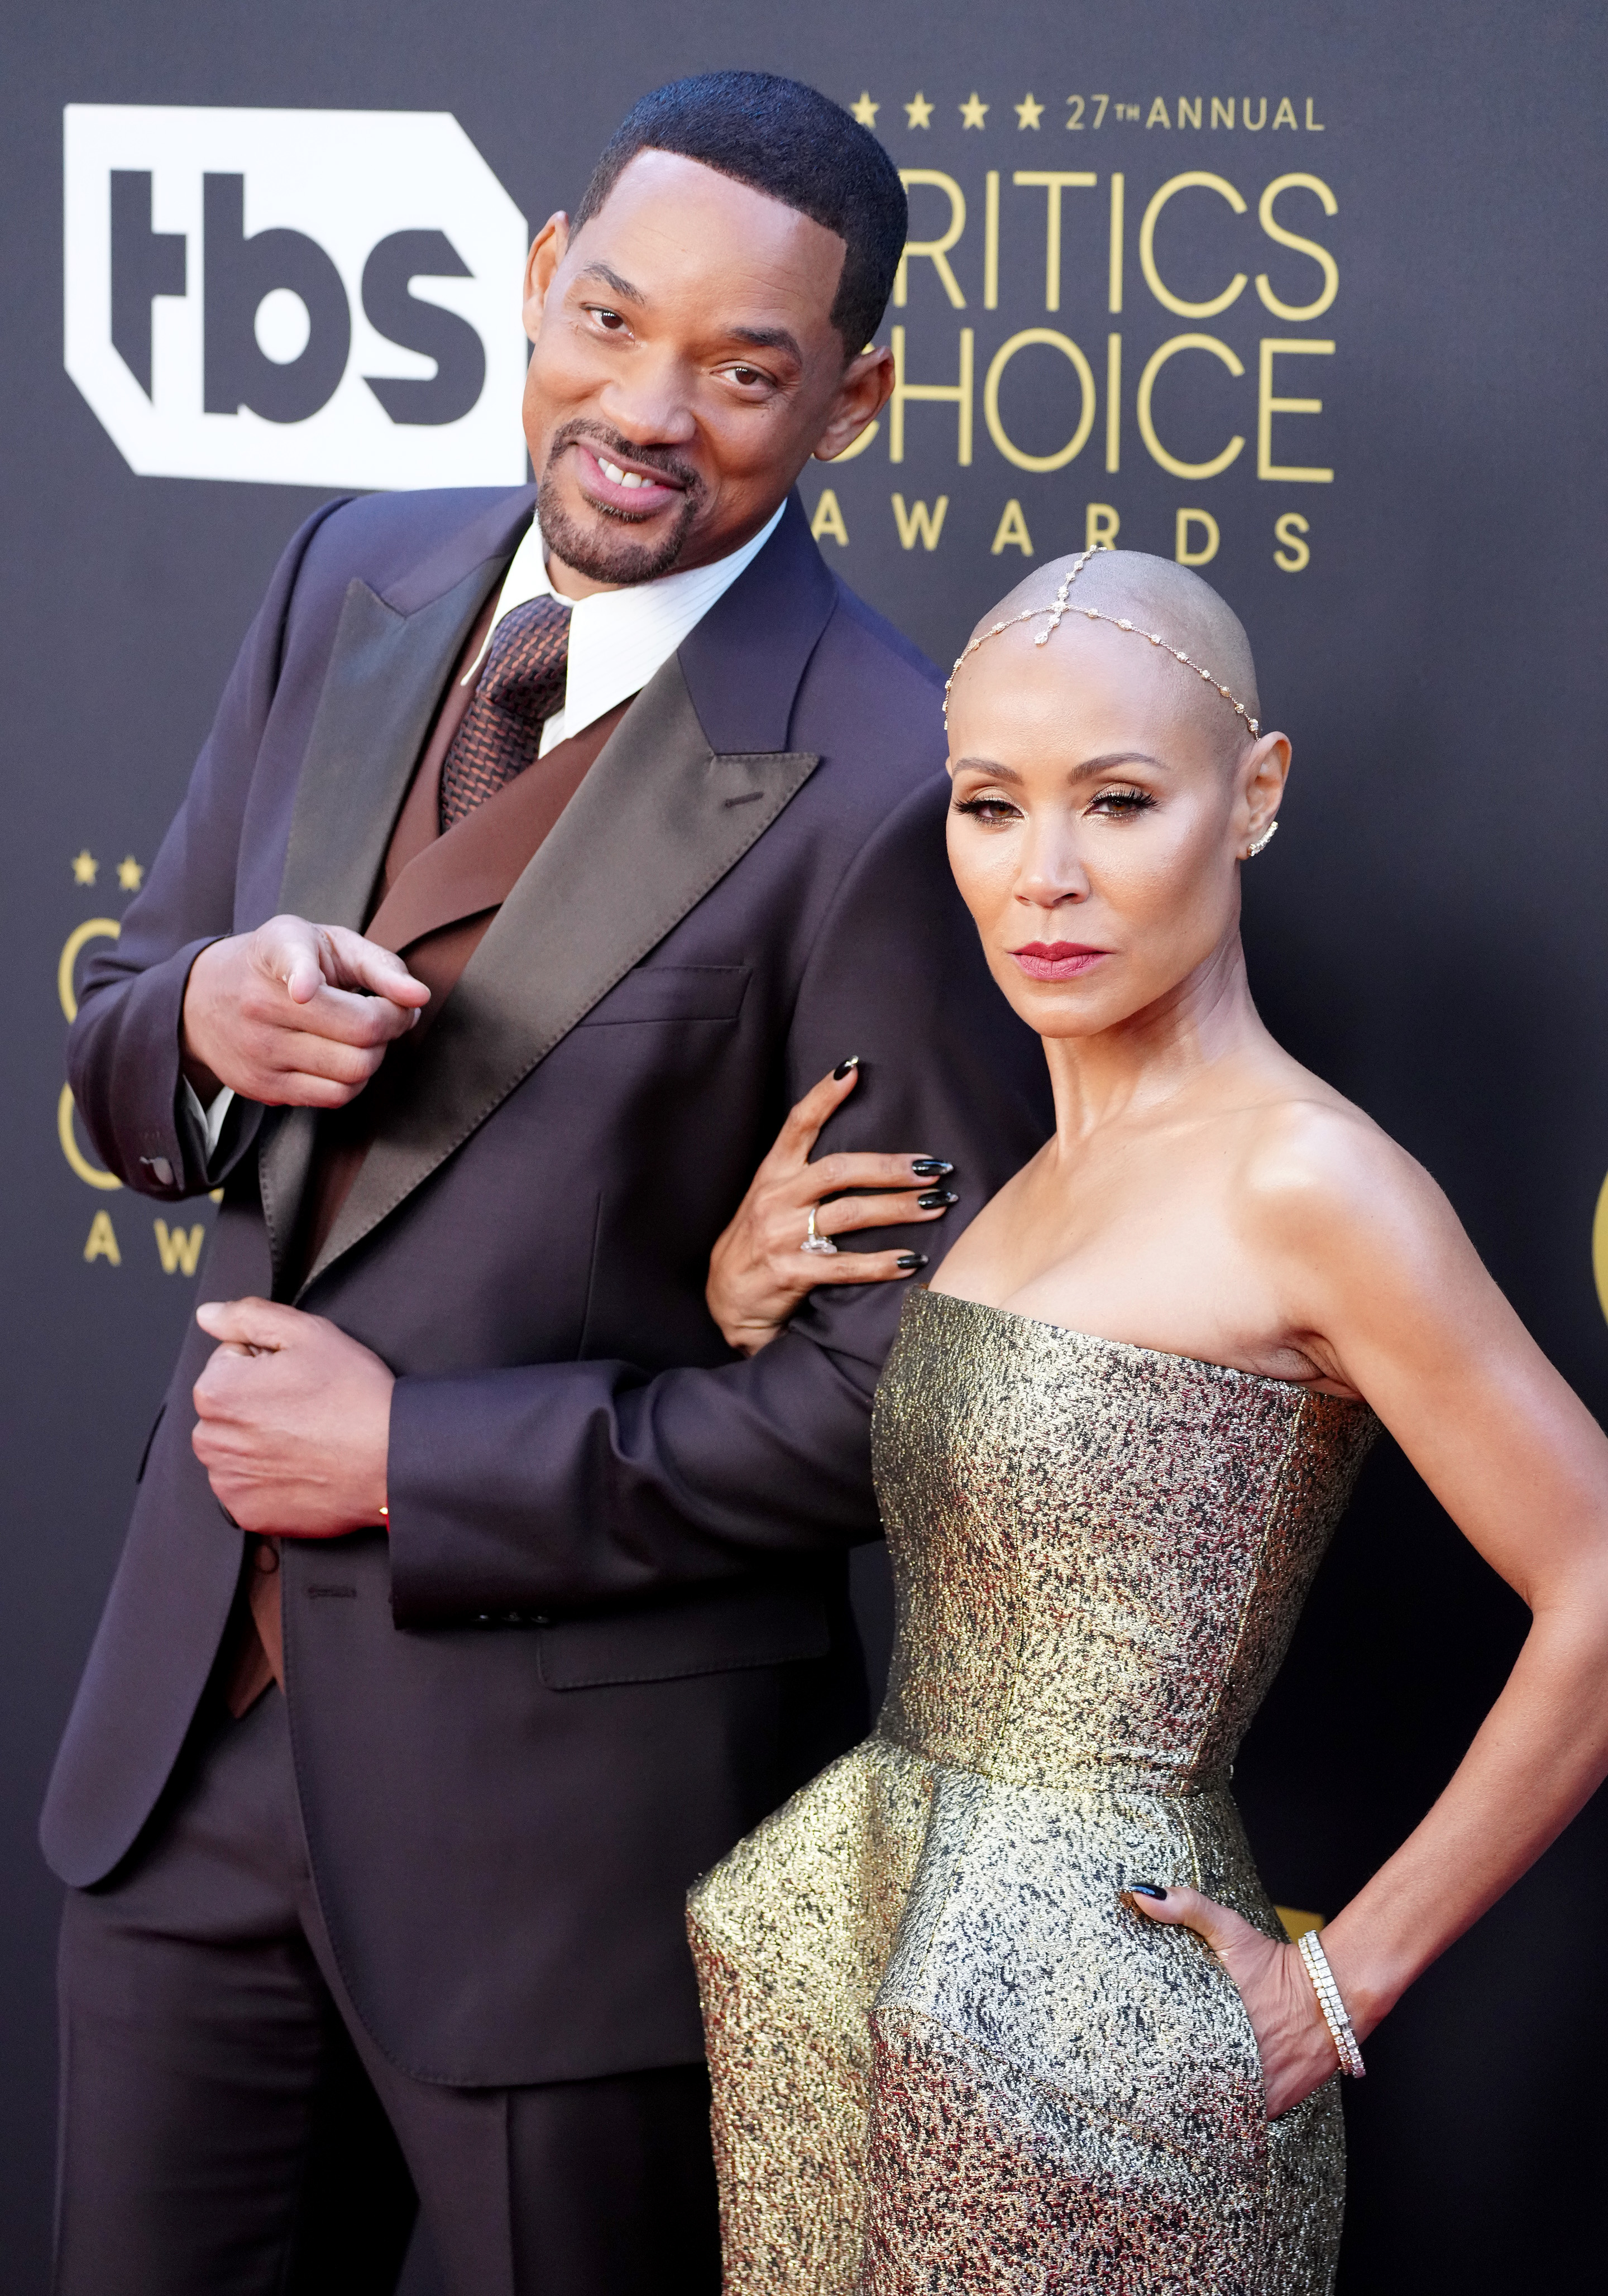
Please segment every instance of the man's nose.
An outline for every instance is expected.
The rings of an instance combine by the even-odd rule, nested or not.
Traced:
[[[603,390],[600,411],[604,420],[625,439],[642,447],[685,445],[694,438],[698,428],[689,374],[680,360],[650,352],[638,353],[624,372],[611,375]]]

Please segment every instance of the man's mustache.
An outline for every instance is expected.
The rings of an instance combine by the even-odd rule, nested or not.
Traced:
[[[551,443],[546,471],[551,472],[562,451],[570,444],[582,441],[627,463],[631,463],[663,472],[685,489],[690,498],[702,488],[701,477],[694,468],[665,448],[640,446],[605,426],[582,419],[562,425]]]

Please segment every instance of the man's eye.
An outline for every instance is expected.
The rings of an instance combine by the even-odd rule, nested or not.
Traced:
[[[731,367],[726,371],[731,379],[742,388],[766,384],[769,379],[763,372],[746,365]]]
[[[595,307],[592,314],[600,325],[609,332],[615,332],[624,329],[627,324],[622,316],[614,311]]]

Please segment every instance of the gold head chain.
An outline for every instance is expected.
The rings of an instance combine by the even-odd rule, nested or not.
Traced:
[[[1072,585],[1100,546],[1095,545],[1077,556],[1060,585],[1051,607],[1028,610],[1006,620],[997,622],[973,638],[956,661],[945,691],[945,723],[947,731],[948,693],[962,665],[982,644],[1017,624],[1048,616],[1048,627],[1034,638],[1035,646],[1043,647],[1067,612],[1078,612],[1091,620],[1105,622],[1118,629],[1144,637],[1214,688],[1245,723],[1253,735],[1260,734],[1259,723],[1209,670],[1170,644],[1158,633],[1144,630],[1128,619],[1112,617],[1093,607],[1074,608],[1068,603]]]

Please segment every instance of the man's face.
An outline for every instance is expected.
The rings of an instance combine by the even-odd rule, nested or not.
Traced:
[[[837,234],[780,202],[681,156],[647,150],[629,162],[601,210],[571,239],[562,215],[551,219],[531,250],[523,320],[534,344],[522,407],[526,435],[539,484],[539,519],[550,553],[573,576],[571,593],[636,583],[722,557],[761,528],[812,453],[838,454],[881,408],[891,381],[885,352],[865,353],[846,365],[842,339],[830,319],[846,250]]]

